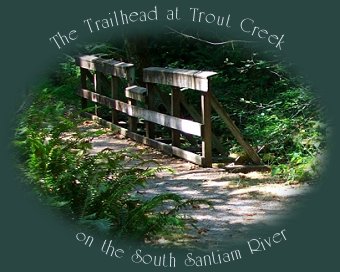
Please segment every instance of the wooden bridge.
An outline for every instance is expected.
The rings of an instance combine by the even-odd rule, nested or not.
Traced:
[[[256,164],[261,164],[261,160],[258,155],[244,139],[241,133],[223,107],[212,93],[211,86],[211,78],[218,73],[207,71],[203,71],[167,68],[151,67],[143,69],[143,77],[146,87],[135,86],[135,68],[133,64],[121,62],[111,59],[106,59],[96,55],[84,55],[76,58],[76,64],[80,67],[81,75],[81,88],[76,92],[82,99],[82,109],[88,109],[88,101],[94,102],[94,113],[86,113],[92,118],[112,128],[118,129],[120,133],[138,142],[151,146],[168,154],[177,156],[204,167],[212,167],[212,149],[214,148],[222,154],[227,153],[212,131],[211,112],[213,108],[225,123],[238,142],[242,146],[249,157]],[[193,142],[195,137],[199,137],[201,141],[201,151],[196,153],[181,148],[181,135],[187,138],[188,142]],[[171,140],[168,144],[156,138],[155,129],[156,124],[171,129]],[[198,112],[185,98],[183,91],[191,90],[200,95],[201,108]],[[127,116],[127,128],[121,126],[123,115]],[[189,115],[184,117],[181,109],[185,109]],[[138,126],[142,123],[144,128],[138,131]],[[160,88],[171,88],[167,93]],[[161,113],[160,104],[164,109]],[[108,119],[107,112],[111,113]]]

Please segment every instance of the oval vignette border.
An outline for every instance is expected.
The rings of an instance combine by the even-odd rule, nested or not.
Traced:
[[[334,43],[326,38],[336,30],[329,18],[335,18],[334,9],[327,7],[327,15],[319,13],[321,5],[309,4],[307,14],[303,3],[292,6],[286,5],[271,4],[267,1],[261,5],[250,2],[246,5],[226,3],[222,4],[212,1],[208,4],[203,2],[160,3],[160,1],[147,1],[133,5],[123,4],[116,5],[105,1],[96,3],[96,8],[86,3],[80,6],[63,1],[57,3],[42,5],[35,9],[24,4],[21,12],[9,3],[11,12],[5,17],[8,21],[15,14],[17,18],[3,33],[8,38],[4,44],[5,78],[4,89],[8,90],[4,96],[8,103],[3,104],[3,129],[6,143],[2,148],[2,166],[5,171],[2,195],[2,209],[7,222],[1,227],[4,242],[3,255],[10,257],[2,263],[15,271],[25,268],[34,268],[38,271],[43,271],[48,267],[50,272],[62,269],[81,269],[86,272],[96,268],[107,269],[123,268],[131,263],[127,261],[114,261],[101,253],[96,249],[81,247],[75,239],[76,229],[60,221],[56,216],[49,214],[49,210],[36,201],[29,189],[20,183],[20,175],[13,164],[13,149],[9,146],[15,124],[15,112],[19,108],[25,94],[25,89],[35,84],[57,61],[60,55],[68,52],[71,48],[61,52],[52,47],[48,40],[52,33],[62,29],[69,29],[80,24],[84,17],[105,17],[109,9],[141,9],[155,5],[163,9],[179,6],[185,9],[195,6],[219,14],[222,8],[233,16],[242,18],[251,17],[264,27],[286,33],[286,47],[283,56],[297,64],[301,71],[312,83],[313,89],[318,90],[323,105],[326,105],[329,118],[334,131],[329,143],[330,151],[325,173],[319,190],[311,196],[299,216],[282,227],[287,229],[289,242],[282,247],[251,257],[247,256],[238,263],[205,267],[212,270],[233,269],[240,271],[257,267],[267,271],[284,261],[277,270],[282,271],[296,266],[304,266],[313,272],[322,267],[322,262],[335,263],[335,253],[330,242],[337,238],[333,237],[338,225],[334,218],[337,212],[335,203],[331,199],[337,200],[335,193],[340,185],[335,184],[337,172],[335,166],[337,159],[335,155],[339,148],[338,143],[334,140],[339,127],[334,118],[338,112],[335,102],[337,82],[335,73],[338,54]],[[80,41],[105,39],[104,32],[95,36],[81,36]],[[150,31],[151,26],[131,26],[131,32],[134,28],[144,31]],[[149,266],[139,265],[130,268],[150,270]],[[317,19],[321,32],[312,27]],[[311,259],[319,259],[318,264],[311,265]],[[197,24],[190,24],[193,28],[202,26]],[[184,268],[178,265],[178,270]]]

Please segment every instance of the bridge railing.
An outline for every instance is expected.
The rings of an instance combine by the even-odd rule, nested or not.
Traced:
[[[87,109],[89,101],[95,103],[94,112],[88,115],[106,125],[119,129],[121,133],[134,140],[151,146],[171,155],[175,155],[193,163],[207,167],[212,166],[212,150],[213,146],[221,151],[223,147],[212,132],[211,113],[212,106],[225,122],[238,141],[244,148],[254,162],[260,163],[260,159],[251,147],[244,140],[240,132],[214,96],[211,90],[211,77],[217,74],[216,72],[154,67],[143,68],[143,80],[146,84],[146,88],[134,85],[135,77],[135,68],[133,64],[122,62],[93,55],[86,55],[76,58],[76,64],[80,67],[81,77],[81,86],[77,93],[82,99],[82,108]],[[201,138],[201,150],[198,154],[181,148],[181,134],[197,136]],[[170,101],[167,105],[169,109],[169,114],[159,112],[155,97],[164,95],[159,92],[157,85],[164,85],[171,86],[171,92],[170,97],[164,97]],[[182,93],[183,89],[190,89],[198,92],[201,97],[201,103],[200,112],[193,108],[185,99]],[[155,124],[171,129],[171,144],[164,143],[155,138]],[[111,110],[111,117],[109,121],[101,116],[100,109],[101,105]],[[128,128],[120,127],[119,112],[128,116]],[[140,119],[144,120],[145,128],[144,135],[137,133],[137,124]],[[181,111],[183,107],[193,116],[190,120],[182,118]],[[124,92],[120,92],[122,83]]]

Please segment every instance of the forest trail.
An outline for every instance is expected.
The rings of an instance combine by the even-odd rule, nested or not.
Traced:
[[[144,145],[135,142],[118,134],[108,131],[104,134],[91,139],[92,147],[91,152],[96,153],[106,148],[117,150],[129,148],[132,152],[138,152],[143,158],[156,160],[161,166],[169,167],[175,171],[171,173],[166,171],[158,173],[156,178],[150,180],[145,187],[138,188],[137,194],[148,199],[162,193],[177,193],[185,199],[193,198],[210,200],[213,205],[213,209],[206,205],[199,205],[199,207],[182,210],[182,214],[195,220],[195,226],[187,230],[189,234],[174,241],[169,241],[161,237],[154,242],[160,244],[172,243],[179,246],[183,244],[212,250],[226,243],[230,245],[235,244],[246,238],[254,227],[264,228],[279,225],[280,221],[293,213],[292,209],[298,205],[303,200],[305,195],[312,190],[312,186],[306,183],[294,185],[287,184],[270,176],[270,173],[251,172],[246,174],[240,173],[231,173],[222,168],[203,168],[175,157],[171,157]],[[87,120],[86,130],[98,130],[98,126]]]

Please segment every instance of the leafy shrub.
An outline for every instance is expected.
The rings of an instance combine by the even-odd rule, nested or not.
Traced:
[[[237,43],[217,46],[181,36],[177,33],[173,35],[168,33],[162,37],[143,37],[143,43],[139,44],[142,49],[127,52],[122,44],[112,42],[110,46],[103,49],[111,55],[123,59],[130,59],[139,63],[144,63],[140,58],[145,58],[145,52],[149,52],[148,59],[149,66],[157,66],[215,71],[219,74],[213,78],[212,87],[214,93],[244,135],[246,139],[259,153],[264,162],[272,166],[272,175],[279,175],[288,180],[304,181],[317,178],[320,172],[320,158],[326,147],[326,135],[327,127],[324,115],[317,98],[299,76],[293,73],[294,65],[283,61],[272,51],[265,51],[255,48],[247,48]],[[214,133],[218,135],[226,150],[242,154],[242,150],[219,116],[213,112],[212,119]],[[199,109],[200,105],[199,96],[187,90],[184,94],[191,104]],[[139,56],[139,52],[144,52],[143,56]],[[137,74],[141,74],[140,70]]]
[[[57,92],[65,90],[63,86],[56,88],[49,86],[37,93],[32,105],[22,114],[17,131],[15,143],[21,152],[22,168],[28,180],[34,187],[41,199],[62,210],[71,218],[81,224],[100,231],[109,232],[117,236],[125,236],[141,239],[151,236],[165,230],[170,227],[181,230],[186,222],[178,214],[179,208],[206,201],[184,200],[176,194],[162,194],[148,200],[137,198],[135,193],[137,186],[142,186],[159,171],[165,169],[160,167],[148,168],[143,167],[147,162],[137,155],[126,150],[116,151],[106,149],[96,154],[90,154],[89,134],[77,128],[80,118],[74,108],[68,106],[58,98]],[[128,166],[133,159],[133,166]]]

